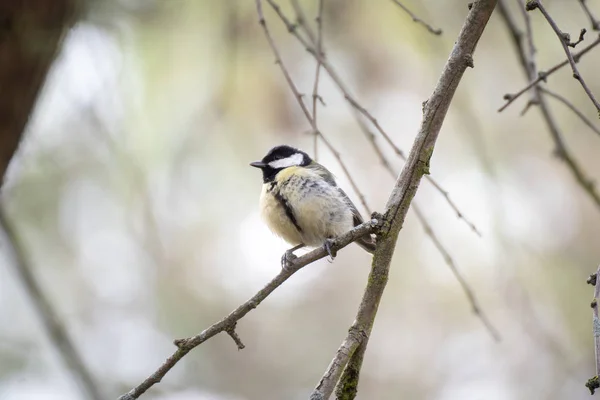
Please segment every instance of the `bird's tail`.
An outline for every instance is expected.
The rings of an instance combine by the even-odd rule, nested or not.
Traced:
[[[376,248],[376,242],[374,236],[370,235],[366,235],[356,240],[356,244],[357,244],[365,250],[371,254],[373,254]]]

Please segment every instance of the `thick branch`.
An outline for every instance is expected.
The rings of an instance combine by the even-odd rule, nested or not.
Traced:
[[[597,272],[588,279],[588,283],[595,285],[594,296],[591,304],[593,320],[593,331],[595,350],[596,375],[588,380],[586,384],[592,395],[594,394],[596,389],[600,388],[600,382],[599,378],[600,372],[600,321],[598,309],[598,301],[600,301],[600,267],[599,265]]]
[[[366,336],[359,345],[366,346],[383,292],[387,283],[389,269],[399,233],[402,227],[411,202],[416,192],[423,174],[429,174],[429,162],[446,114],[459,83],[467,67],[473,65],[472,55],[496,4],[496,0],[480,0],[474,2],[433,93],[423,108],[423,120],[418,134],[414,142],[406,163],[397,181],[386,207],[385,224],[378,236],[378,244],[374,256],[367,286],[360,305],[355,322],[352,327],[346,341],[350,340],[353,332],[364,332]],[[346,365],[352,354],[348,352],[338,352],[312,394],[311,400],[324,400],[330,397],[339,379],[341,372],[339,366]]]
[[[2,94],[0,98],[0,177],[4,177],[10,161],[18,146],[21,136],[32,110],[37,96],[52,61],[58,50],[63,35],[73,20],[75,9],[75,0],[29,0],[27,1],[3,1],[0,5],[0,86]]]
[[[128,393],[121,396],[118,400],[130,400],[138,398],[151,387],[156,384],[188,353],[196,347],[221,332],[226,332],[231,335],[238,321],[255,308],[297,271],[308,264],[328,256],[328,252],[324,248],[320,247],[293,260],[277,275],[259,291],[247,301],[238,307],[227,316],[195,336],[189,338],[176,340],[175,344],[178,348],[156,371]],[[332,240],[330,248],[334,253],[365,235],[374,233],[380,225],[380,220],[372,219],[356,227],[350,231]],[[237,335],[236,345],[240,348],[241,341]]]

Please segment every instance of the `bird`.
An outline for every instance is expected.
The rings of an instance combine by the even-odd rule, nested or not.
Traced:
[[[263,183],[259,202],[261,215],[271,231],[282,238],[293,247],[285,252],[281,261],[284,268],[296,257],[293,252],[304,247],[324,247],[333,261],[334,257],[331,250],[331,240],[364,222],[361,214],[345,192],[337,185],[334,175],[322,165],[313,160],[306,152],[287,145],[274,146],[260,161],[251,162],[250,166],[261,169],[263,177]],[[371,254],[375,251],[376,245],[374,236],[366,235],[355,241],[358,245]]]

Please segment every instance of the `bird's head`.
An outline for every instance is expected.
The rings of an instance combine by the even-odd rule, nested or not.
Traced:
[[[305,152],[287,145],[281,145],[273,148],[264,156],[262,160],[250,163],[251,166],[262,169],[263,175],[263,180],[265,183],[273,180],[279,171],[294,166],[307,166],[313,161]]]

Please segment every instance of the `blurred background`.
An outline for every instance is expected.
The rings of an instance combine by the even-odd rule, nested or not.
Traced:
[[[288,246],[268,231],[257,212],[262,176],[247,163],[261,158],[273,146],[286,143],[314,153],[312,131],[284,80],[258,22],[254,2],[189,0],[91,0],[68,34],[48,76],[20,148],[7,177],[2,200],[32,270],[106,398],[113,399],[140,383],[174,351],[173,339],[194,335],[229,313],[278,273],[280,256]],[[519,115],[529,96],[525,95],[500,114],[503,94],[521,89],[527,82],[505,26],[496,9],[477,49],[474,69],[467,70],[445,122],[432,161],[431,172],[468,219],[483,233],[478,237],[425,180],[414,199],[470,285],[503,341],[496,343],[473,312],[460,285],[414,215],[410,212],[398,242],[389,281],[368,347],[359,386],[358,399],[502,400],[507,399],[588,399],[585,381],[595,373],[590,303],[594,289],[584,282],[600,263],[600,209],[577,184],[564,164],[552,154],[555,147],[537,108]],[[353,244],[340,252],[334,263],[322,260],[299,271],[236,327],[247,348],[239,352],[230,338],[222,333],[194,350],[141,399],[190,400],[305,399],[318,381],[353,321],[369,272],[370,256]],[[397,145],[407,153],[421,121],[421,103],[429,97],[467,13],[467,2],[404,1],[417,15],[444,31],[440,37],[430,34],[390,1],[327,0],[322,14],[324,51],[350,90],[378,120]],[[85,399],[44,329],[10,257],[4,251],[0,268],[0,400]],[[319,91],[326,105],[318,108],[318,127],[341,155],[365,197],[370,211],[382,211],[394,182],[370,146],[343,97],[327,75],[322,72]],[[563,105],[548,100],[569,147],[591,179],[600,179],[600,138]],[[294,81],[310,105],[316,63],[265,4],[265,18]],[[556,37],[539,12],[532,15],[539,69],[545,70],[566,58]],[[598,126],[595,109],[567,67],[549,78],[549,86],[569,98]],[[575,36],[590,23],[576,2],[545,1],[561,28]],[[579,67],[595,95],[600,96],[600,48],[582,58]],[[333,155],[321,142],[316,153],[358,205],[360,201]],[[375,138],[398,173],[403,164],[380,136]],[[314,29],[317,1],[301,1]],[[522,28],[522,17],[515,6],[512,13]],[[292,16],[292,8],[284,0],[282,10]],[[600,3],[588,2],[598,16]],[[591,32],[582,47],[596,38]]]

